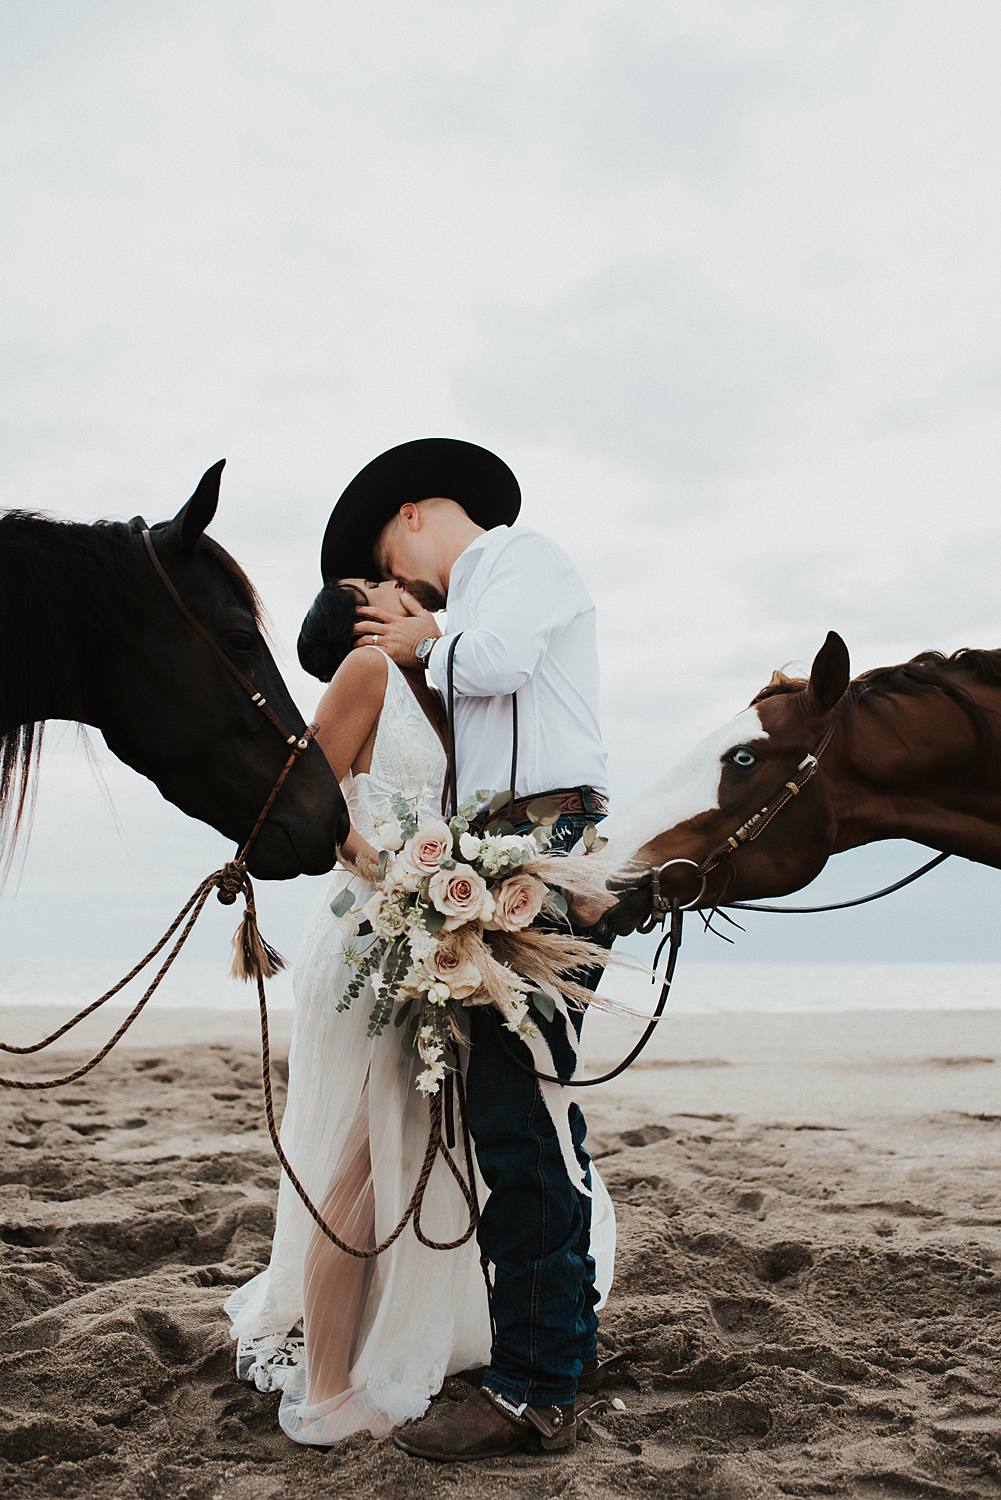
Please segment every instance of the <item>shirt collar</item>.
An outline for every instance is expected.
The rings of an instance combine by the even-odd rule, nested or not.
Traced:
[[[473,570],[480,559],[480,555],[499,534],[507,532],[510,528],[505,525],[498,525],[483,532],[473,539],[454,562],[449,577],[449,592],[451,593],[469,574]]]

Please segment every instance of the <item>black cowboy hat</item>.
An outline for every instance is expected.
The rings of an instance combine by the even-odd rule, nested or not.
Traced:
[[[457,501],[475,523],[486,528],[514,522],[520,510],[522,492],[511,469],[493,453],[468,441],[436,437],[410,441],[385,451],[365,466],[346,487],[329,517],[321,548],[321,572],[323,579],[372,576],[374,548],[381,530],[403,504],[440,496]]]

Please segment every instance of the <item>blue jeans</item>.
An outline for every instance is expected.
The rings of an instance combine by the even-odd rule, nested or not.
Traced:
[[[554,1128],[534,1078],[520,1069],[508,1053],[510,1047],[531,1067],[530,1051],[502,1026],[492,1006],[471,1008],[471,1045],[467,1078],[467,1112],[479,1167],[489,1192],[478,1229],[479,1246],[494,1268],[492,1305],[496,1334],[484,1383],[513,1402],[535,1405],[570,1405],[583,1364],[597,1357],[595,1266],[590,1250],[591,1200],[570,1183]],[[574,1058],[558,1013],[551,1022],[533,1016],[548,1040],[559,1076],[567,1076]],[[555,826],[554,848],[570,848],[595,818],[580,814],[562,815]],[[570,1107],[571,1131],[577,1156],[590,1188],[590,1159],[585,1148],[586,1123],[575,1102]],[[598,984],[599,969],[580,977],[592,990]],[[584,1012],[568,1010],[579,1037]]]

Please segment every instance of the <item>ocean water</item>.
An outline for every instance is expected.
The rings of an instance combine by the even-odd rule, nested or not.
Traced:
[[[676,1013],[699,1014],[897,1010],[960,1010],[1001,1008],[1001,963],[798,963],[686,961],[682,952],[669,1005]],[[128,969],[130,960],[109,961],[37,958],[4,963],[0,977],[0,1016],[37,1004],[64,1006],[68,1015],[110,987]],[[256,1012],[256,988],[230,979],[226,962],[180,957],[149,1006]],[[602,991],[638,1010],[652,1010],[657,994],[648,973],[617,966],[604,975]],[[285,1010],[292,1005],[292,977],[287,971],[268,983],[269,1006]],[[108,1006],[131,1006],[146,988],[142,975]]]

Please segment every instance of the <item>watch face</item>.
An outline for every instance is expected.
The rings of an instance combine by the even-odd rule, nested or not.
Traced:
[[[418,642],[415,653],[421,661],[425,660],[429,655],[434,644],[434,637],[424,637]]]

